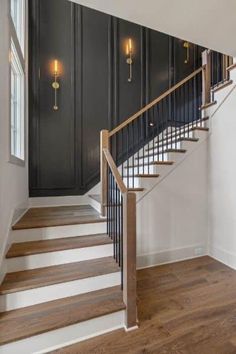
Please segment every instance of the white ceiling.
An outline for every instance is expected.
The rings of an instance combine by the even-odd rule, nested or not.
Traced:
[[[236,0],[143,0],[72,0],[75,2],[136,23],[189,41],[236,57],[236,42],[235,38],[236,30]]]

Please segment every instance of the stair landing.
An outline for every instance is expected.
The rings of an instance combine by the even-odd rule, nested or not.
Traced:
[[[104,218],[101,218],[99,213],[90,205],[77,205],[73,206],[66,206],[50,207],[30,208],[22,217],[17,223],[13,225],[12,229],[15,230],[36,228],[49,227],[70,225],[79,224],[84,224],[93,223],[104,222]]]

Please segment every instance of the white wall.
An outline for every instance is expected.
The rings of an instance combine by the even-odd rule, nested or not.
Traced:
[[[236,269],[236,118],[235,114],[236,110],[236,90],[235,88],[225,101],[223,105],[219,108],[212,118],[212,127],[211,134],[209,138],[209,159],[208,163],[209,167],[209,230],[210,254],[219,260]]]
[[[28,169],[27,162],[24,168],[9,162],[9,118],[10,114],[9,109],[9,44],[8,17],[8,0],[1,0],[0,5],[0,76],[0,265],[2,272],[1,262],[3,259],[3,253],[5,249],[8,235],[14,211],[15,209],[15,218],[21,212],[23,208],[27,206],[28,196]],[[28,155],[26,150],[26,162],[28,159]],[[26,146],[28,146],[27,141],[26,142]]]
[[[137,204],[137,237],[138,267],[142,267],[169,262],[201,255],[207,254],[208,233],[207,208],[207,140],[205,140],[190,154],[163,180],[147,195]]]
[[[211,49],[217,50],[226,54],[236,56],[236,44],[234,35],[236,30],[236,23],[235,19],[236,7],[236,0],[230,0],[225,1],[213,0],[150,0],[148,1],[140,0],[70,0],[75,2],[127,20],[168,34],[180,38],[184,39]]]

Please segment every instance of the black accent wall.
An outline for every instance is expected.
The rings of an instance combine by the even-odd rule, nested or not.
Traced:
[[[55,196],[84,194],[99,181],[99,133],[101,129],[110,129],[129,117],[143,106],[190,73],[201,64],[201,48],[191,44],[190,51],[190,63],[184,64],[186,51],[183,47],[183,41],[143,27],[64,0],[31,0],[29,4],[30,62],[29,70],[30,74],[29,141],[29,182],[30,196]],[[59,111],[53,111],[53,90],[51,85],[53,80],[51,64],[54,59],[58,59],[61,68],[59,98]],[[132,38],[134,48],[133,81],[129,84],[125,52],[125,45],[128,38]]]

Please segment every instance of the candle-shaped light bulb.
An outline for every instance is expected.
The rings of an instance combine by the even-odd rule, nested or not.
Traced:
[[[130,37],[129,40],[129,53],[132,53],[132,41]]]
[[[126,48],[126,54],[128,57],[129,53],[129,45],[127,43]]]
[[[55,74],[58,74],[58,60],[54,60],[54,70]]]

